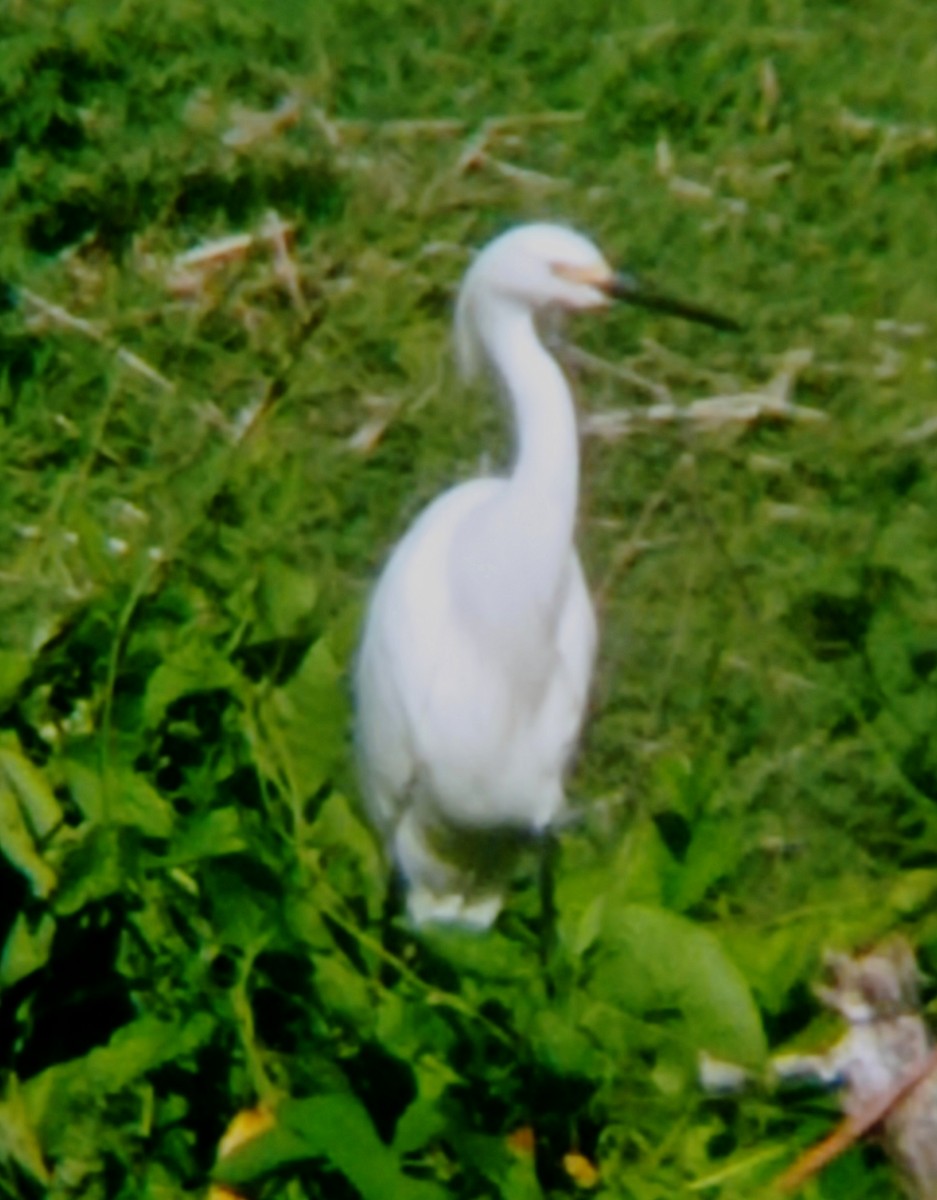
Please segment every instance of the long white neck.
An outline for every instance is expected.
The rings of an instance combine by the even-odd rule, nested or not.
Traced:
[[[547,512],[559,538],[568,545],[572,540],[579,484],[579,456],[575,412],[569,385],[554,358],[542,345],[529,311],[514,306],[494,315],[481,336],[515,415],[517,444],[511,481],[512,502],[527,515],[542,517],[536,524],[543,525]]]
[[[557,363],[540,341],[529,310],[507,302],[487,308],[477,327],[479,339],[498,376],[515,416],[517,444],[512,474],[482,519],[477,546],[500,556],[497,568],[504,588],[543,600],[550,607],[566,577],[572,551],[578,492],[579,458],[575,412],[569,386]]]

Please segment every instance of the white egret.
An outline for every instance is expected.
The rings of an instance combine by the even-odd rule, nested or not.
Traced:
[[[596,619],[574,543],[579,471],[576,419],[571,391],[558,364],[538,337],[534,319],[541,311],[602,309],[617,297],[725,328],[735,324],[707,311],[642,290],[632,277],[615,275],[593,243],[569,229],[544,223],[513,228],[490,243],[470,266],[457,301],[455,331],[459,358],[470,373],[489,363],[515,416],[517,447],[513,468],[506,477],[479,478],[447,490],[420,515],[393,553],[373,593],[355,668],[356,740],[362,786],[368,810],[407,886],[407,907],[415,924],[446,919],[477,928],[489,927],[501,909],[508,867],[524,837],[546,831],[564,811],[563,779],[583,723],[596,645]]]

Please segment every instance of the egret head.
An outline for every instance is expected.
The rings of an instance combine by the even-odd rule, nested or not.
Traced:
[[[584,236],[566,227],[543,223],[534,223],[513,228],[491,242],[478,257],[466,277],[465,289],[482,290],[492,298],[499,297],[527,307],[534,311],[549,308],[577,310],[603,307],[608,304],[613,272],[598,249]]]
[[[566,227],[544,223],[533,223],[512,228],[495,239],[482,250],[467,272],[459,294],[456,315],[457,348],[463,369],[470,375],[475,373],[479,362],[478,327],[485,317],[504,306],[517,307],[535,313],[548,309],[581,310],[602,308],[609,304],[615,275],[598,249],[585,237]]]
[[[594,244],[582,235],[566,227],[545,223],[533,223],[512,228],[487,245],[475,260],[466,275],[459,294],[456,311],[456,340],[459,359],[466,376],[475,375],[484,358],[481,343],[483,327],[487,321],[497,322],[507,308],[521,309],[536,314],[547,309],[573,311],[605,308],[614,299],[730,331],[738,331],[738,322],[690,302],[682,301],[647,287],[632,275],[614,272]]]

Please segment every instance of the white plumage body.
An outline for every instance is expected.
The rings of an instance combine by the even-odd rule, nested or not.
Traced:
[[[410,886],[410,912],[417,921],[448,918],[485,926],[499,909],[500,880],[490,880],[484,845],[469,836],[487,831],[541,832],[562,813],[562,780],[582,727],[595,649],[595,619],[577,556],[571,555],[552,604],[532,613],[523,588],[497,606],[485,604],[485,575],[472,577],[471,566],[452,561],[460,529],[508,486],[503,480],[485,479],[462,485],[437,499],[398,546],[376,590],[357,668],[358,746],[364,790],[372,820],[386,839]],[[448,832],[473,847],[467,861],[457,853],[445,855],[440,843]],[[438,563],[448,558],[448,572],[440,573]]]
[[[514,594],[500,594],[496,605],[487,602],[485,573],[496,564],[456,562],[461,531],[488,503],[497,503],[507,483],[487,478],[465,484],[443,495],[424,513],[397,548],[376,591],[358,665],[358,717],[366,792],[374,820],[385,830],[396,823],[401,805],[415,804],[447,822],[479,828],[501,824],[540,831],[558,814],[562,805],[561,778],[580,731],[594,655],[595,621],[577,556],[571,554],[548,605],[532,606],[520,581]]]
[[[595,653],[596,623],[573,540],[578,490],[578,440],[572,399],[565,377],[537,336],[533,313],[542,306],[598,307],[608,301],[598,287],[553,273],[558,261],[606,281],[612,274],[590,242],[563,228],[530,225],[506,234],[481,254],[465,280],[456,316],[462,356],[491,363],[517,420],[518,447],[513,469],[506,478],[480,478],[446,491],[421,514],[394,551],[372,596],[355,670],[356,740],[363,788],[369,812],[407,884],[409,912],[414,921],[451,920],[482,928],[492,923],[502,904],[506,870],[520,837],[544,831],[564,809],[563,778],[582,727]]]

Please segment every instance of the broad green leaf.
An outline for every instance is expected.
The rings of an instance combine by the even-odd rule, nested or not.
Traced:
[[[331,953],[315,956],[315,974],[316,988],[326,1010],[353,1024],[363,1038],[369,1036],[375,1017],[375,1005],[374,986],[336,950]]]
[[[506,1152],[509,1156],[497,1174],[500,1196],[505,1200],[542,1200],[544,1194],[537,1176],[533,1155],[521,1155],[513,1153],[509,1148]]]
[[[448,1115],[436,1099],[421,1097],[411,1103],[397,1123],[393,1144],[395,1152],[402,1157],[414,1154],[428,1146],[432,1142],[444,1136],[448,1125]]]
[[[411,1154],[425,1147],[433,1140],[443,1135],[449,1120],[443,1101],[446,1090],[451,1086],[460,1082],[459,1076],[444,1062],[431,1054],[421,1054],[412,1064],[418,1094],[399,1119],[394,1134],[394,1150],[400,1156]]]
[[[57,874],[44,860],[37,849],[20,804],[20,799],[4,774],[0,773],[0,850],[14,868],[27,877],[35,897],[47,898],[57,886]]]
[[[101,825],[92,828],[78,844],[68,850],[60,869],[61,881],[54,900],[54,910],[60,917],[76,912],[91,902],[114,894],[124,889],[128,872],[131,868],[132,845],[119,826]]]
[[[621,1005],[626,1011],[641,1015],[670,1011],[677,1015],[676,1033],[689,1047],[745,1064],[759,1064],[767,1049],[758,1011],[744,977],[711,931],[669,911],[629,904],[618,910],[607,910],[603,939],[587,986],[591,993]]]
[[[16,796],[33,834],[37,839],[43,839],[59,826],[63,819],[62,809],[44,774],[25,757],[15,737],[6,734],[0,746],[0,769]]]
[[[191,818],[183,825],[177,825],[177,833],[171,842],[167,855],[168,865],[183,865],[206,858],[219,857],[241,852],[248,846],[240,813],[236,808],[228,806],[210,811]]]
[[[897,916],[905,919],[920,912],[932,910],[937,889],[937,870],[924,868],[901,872],[893,881],[887,892],[887,908]]]
[[[203,889],[211,910],[213,926],[220,938],[247,951],[254,951],[264,943],[280,918],[282,907],[281,880],[244,855],[211,858],[203,867]]]
[[[415,1002],[413,997],[406,992],[391,990],[379,986],[374,989],[375,1015],[373,1029],[374,1037],[392,1057],[411,1064],[420,1096],[438,1098],[449,1086],[465,1082],[448,1059],[458,1039],[451,1017],[451,1009],[439,1003],[437,995],[431,994],[427,997],[428,1003]]]
[[[284,914],[295,936],[311,951],[320,950],[331,951],[334,947],[334,937],[323,916],[328,910],[328,905],[319,903],[322,888],[315,886],[299,894],[295,890],[285,899]],[[331,901],[330,895],[326,898]]]
[[[78,757],[74,754],[62,761],[63,774],[68,785],[71,796],[85,820],[97,824],[105,819],[105,800],[100,770],[97,764]],[[97,757],[93,752],[89,757]]]
[[[106,1045],[92,1050],[82,1058],[49,1067],[23,1085],[22,1093],[31,1126],[37,1130],[44,1146],[54,1148],[57,1134],[86,1103],[100,1101],[145,1078],[147,1074],[166,1063],[176,1061],[193,1052],[206,1042],[214,1029],[214,1019],[202,1013],[185,1022],[161,1020],[151,1015],[144,1016],[118,1030]]]
[[[106,819],[138,829],[146,837],[167,838],[173,830],[175,815],[172,805],[161,796],[147,780],[129,768],[123,767],[112,768],[103,775],[98,767],[73,757],[63,761],[63,770],[73,797],[87,820],[98,822]]]
[[[0,1101],[0,1163],[10,1159],[41,1185],[48,1186],[51,1178],[35,1128],[24,1102],[22,1088],[15,1076],[9,1074],[4,1093]]]
[[[749,831],[743,818],[737,815],[731,818],[719,817],[703,819],[693,827],[691,841],[678,871],[674,872],[668,890],[667,900],[670,906],[681,912],[700,902],[714,884],[736,870],[744,852]]]
[[[236,689],[242,680],[239,673],[232,663],[220,654],[203,638],[193,639],[184,642],[157,668],[148,681],[143,708],[143,719],[149,729],[159,724],[168,708],[177,700],[190,694],[218,689]]]
[[[609,1050],[608,1045],[597,1045],[596,1040],[583,1029],[581,1022],[573,1020],[571,1011],[559,1012],[544,1008],[536,1013],[527,1034],[537,1059],[550,1070],[561,1076],[587,1077],[599,1071],[602,1053]]]
[[[727,930],[723,938],[735,961],[741,964],[762,1007],[769,1013],[775,1013],[785,1006],[792,988],[798,983],[809,979],[818,968],[820,949],[825,943],[828,933],[828,923],[822,909],[813,928],[808,920],[786,923],[773,928],[740,928]]]
[[[0,708],[13,699],[22,684],[29,674],[32,663],[32,657],[24,651],[16,650],[0,649]]]
[[[579,988],[568,1013],[567,1020],[571,1028],[588,1039],[591,1059],[585,1058],[587,1076],[598,1077],[610,1073],[614,1079],[633,1059],[637,1052],[658,1049],[665,1037],[664,1031],[645,1019],[643,1015],[628,1009],[615,997],[597,997],[595,988]],[[573,1042],[567,1039],[567,1046],[572,1046]]]
[[[365,899],[370,916],[376,917],[381,910],[386,890],[388,870],[374,833],[348,799],[338,791],[332,791],[322,804],[314,820],[304,833],[305,842],[313,851],[320,870],[326,870],[331,884],[340,895]]]
[[[55,919],[48,913],[44,913],[35,924],[24,913],[20,913],[9,932],[0,957],[0,991],[10,986],[46,965],[49,958],[56,927]]]
[[[320,640],[308,651],[296,673],[287,684],[263,696],[260,705],[264,729],[294,797],[304,798],[314,794],[326,781],[347,752],[345,737],[348,719],[348,704],[343,685],[341,672],[324,640]]]
[[[428,925],[421,933],[422,942],[436,955],[456,970],[463,979],[463,992],[467,999],[479,998],[497,983],[514,988],[523,986],[523,981],[528,981],[528,989],[539,990],[542,985],[540,959],[537,951],[531,944],[526,947],[495,929],[489,930],[481,939],[476,931],[442,923],[436,926]]]
[[[351,1094],[333,1093],[300,1100],[287,1100],[277,1110],[275,1127],[225,1158],[216,1169],[215,1176],[221,1182],[235,1186],[244,1184],[289,1164],[311,1159],[324,1160],[343,1174],[366,1200],[444,1200],[445,1190],[433,1183],[416,1180],[403,1173],[396,1153],[379,1139],[364,1105]]]
[[[534,1158],[532,1154],[512,1150],[504,1137],[489,1136],[455,1130],[449,1134],[458,1156],[473,1172],[482,1175],[485,1180],[496,1187],[498,1197],[507,1200],[541,1200],[543,1193],[536,1175]]]
[[[262,565],[257,600],[260,622],[256,634],[258,640],[293,637],[315,609],[318,593],[316,581],[307,571],[300,570],[278,558],[270,557]]]
[[[106,780],[112,816],[114,820],[137,829],[146,836],[157,838],[169,838],[174,826],[175,813],[171,804],[161,796],[147,780],[137,773],[125,768],[118,768]]]
[[[654,904],[662,902],[677,872],[675,863],[653,821],[646,819],[633,823],[610,856],[596,860],[595,855],[571,868],[564,863],[558,873],[555,896],[558,915],[558,929],[561,940],[575,958],[579,958],[594,944],[604,923],[606,910],[622,904],[638,902]]]

